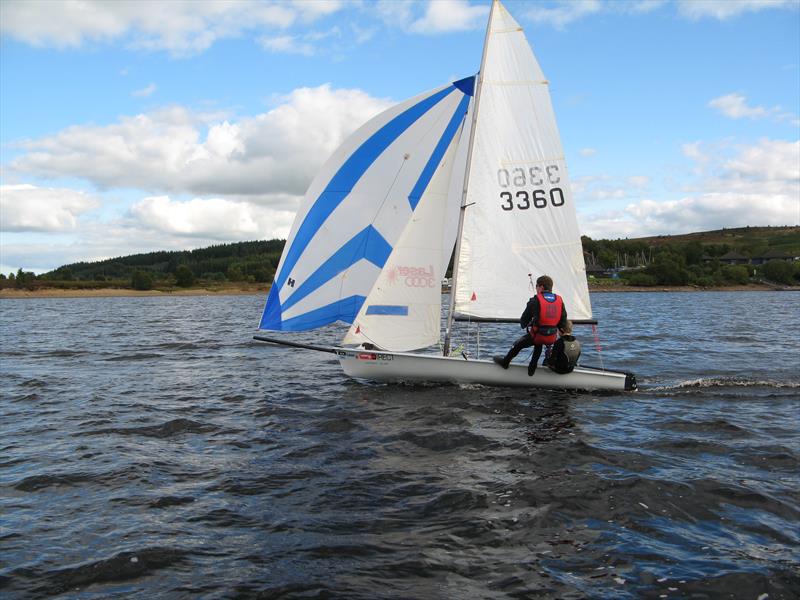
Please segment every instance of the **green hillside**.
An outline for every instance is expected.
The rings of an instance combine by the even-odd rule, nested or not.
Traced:
[[[659,236],[638,238],[632,241],[644,242],[649,245],[672,244],[685,244],[698,243],[706,249],[724,253],[730,251],[736,251],[750,257],[757,256],[771,250],[778,250],[794,256],[800,256],[800,226],[787,226],[785,227],[749,227],[728,229],[669,236]]]
[[[792,257],[800,257],[800,226],[782,227],[750,227],[701,232],[681,235],[609,240],[594,240],[584,236],[582,240],[587,266],[595,278],[610,277],[609,270],[618,272],[613,277],[634,285],[683,285],[714,286],[746,283],[755,279],[764,278],[786,284],[796,283],[800,274],[800,263],[783,260],[764,271],[765,266],[726,265],[724,259],[728,253],[734,252],[751,259],[777,252]],[[222,244],[196,250],[151,252],[98,261],[67,264],[39,276],[24,272],[0,276],[0,287],[95,287],[110,286],[148,289],[155,287],[215,285],[244,282],[267,284],[272,281],[284,246],[285,240],[268,240]]]
[[[268,282],[272,279],[284,245],[284,240],[271,240],[222,244],[189,251],[161,251],[127,256],[92,262],[81,262],[64,265],[39,277],[46,280],[92,280],[96,281],[130,279],[135,271],[140,270],[150,273],[156,280],[175,275],[179,266],[184,265],[189,268],[195,279]]]
[[[597,273],[596,277],[610,276],[630,285],[645,286],[655,285],[713,287],[766,281],[783,285],[796,285],[800,279],[800,262],[791,260],[800,256],[800,226],[780,227],[747,227],[669,236],[657,236],[632,239],[602,240],[582,239],[588,272]]]

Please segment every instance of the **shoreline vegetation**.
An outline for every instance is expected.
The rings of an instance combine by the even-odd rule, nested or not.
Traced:
[[[800,225],[778,227],[750,227],[637,239],[596,240],[583,236],[581,241],[590,292],[702,291],[800,290]],[[285,245],[285,240],[274,239],[265,241],[238,242],[185,251],[158,251],[90,262],[72,263],[39,275],[21,268],[15,273],[0,273],[0,298],[258,294],[266,294],[270,288]],[[448,282],[453,268],[451,263],[445,274],[444,284]]]
[[[267,296],[270,285],[241,285],[239,286],[215,286],[188,288],[169,288],[145,290],[141,291],[128,288],[108,287],[74,289],[50,287],[42,287],[35,289],[26,289],[8,288],[0,289],[0,299],[53,298],[133,297],[194,296],[259,295]],[[769,291],[800,291],[800,286],[784,286],[765,283],[755,283],[740,285],[704,287],[694,286],[632,286],[619,282],[589,283],[589,293],[603,293],[614,292],[631,293],[654,292],[700,292],[713,291],[746,292]]]

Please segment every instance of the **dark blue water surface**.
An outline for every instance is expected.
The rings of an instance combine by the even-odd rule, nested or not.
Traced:
[[[598,394],[459,386],[366,385],[346,378],[331,354],[264,346],[251,340],[265,298],[257,296],[230,296],[0,300],[0,595],[5,597],[402,598],[796,598],[800,593],[800,360],[800,294],[787,292],[675,293],[594,293],[603,353],[598,353],[590,330],[580,329],[585,364],[635,371],[642,389],[636,393]],[[508,324],[481,327],[479,354],[505,350],[520,330]],[[318,344],[336,344],[344,332],[334,327],[290,338]],[[476,330],[463,328],[458,337],[475,356]]]

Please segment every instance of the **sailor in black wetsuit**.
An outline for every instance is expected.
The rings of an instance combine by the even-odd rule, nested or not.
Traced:
[[[553,346],[550,356],[546,358],[544,364],[554,371],[560,374],[564,374],[572,372],[576,366],[581,353],[581,347],[580,343],[572,334],[572,323],[568,320],[560,330],[560,337]]]
[[[556,294],[552,293],[553,281],[549,276],[543,275],[536,280],[536,295],[529,300],[523,313],[520,318],[520,326],[527,330],[525,334],[516,341],[505,357],[494,357],[493,360],[503,368],[507,369],[511,361],[522,349],[534,346],[534,350],[528,369],[529,377],[534,374],[543,346],[549,346],[556,342],[557,329],[563,326],[567,321],[567,314],[562,298]]]

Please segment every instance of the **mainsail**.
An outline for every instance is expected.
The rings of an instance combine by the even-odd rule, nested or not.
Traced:
[[[327,162],[309,187],[289,235],[260,323],[259,329],[291,331],[307,330],[338,321],[353,322],[391,256],[396,255],[398,261],[407,259],[395,247],[414,217],[426,222],[423,234],[408,233],[404,239],[413,245],[414,238],[436,236],[439,249],[424,260],[410,255],[408,266],[420,268],[436,267],[438,292],[442,269],[443,217],[429,214],[440,210],[427,206],[441,199],[442,180],[448,179],[454,153],[473,91],[474,78],[467,78],[417,96],[382,113],[368,122],[348,138]],[[364,310],[364,315],[399,316],[405,299],[379,298]],[[405,308],[410,315],[413,311],[409,302]]]
[[[469,176],[466,186],[464,222],[457,265],[455,297],[455,312],[463,317],[494,319],[517,319],[528,297],[534,293],[529,276],[550,275],[555,281],[554,291],[564,298],[570,317],[575,320],[592,318],[579,230],[565,160],[545,78],[520,26],[499,2],[494,2],[488,28],[482,68]]]

